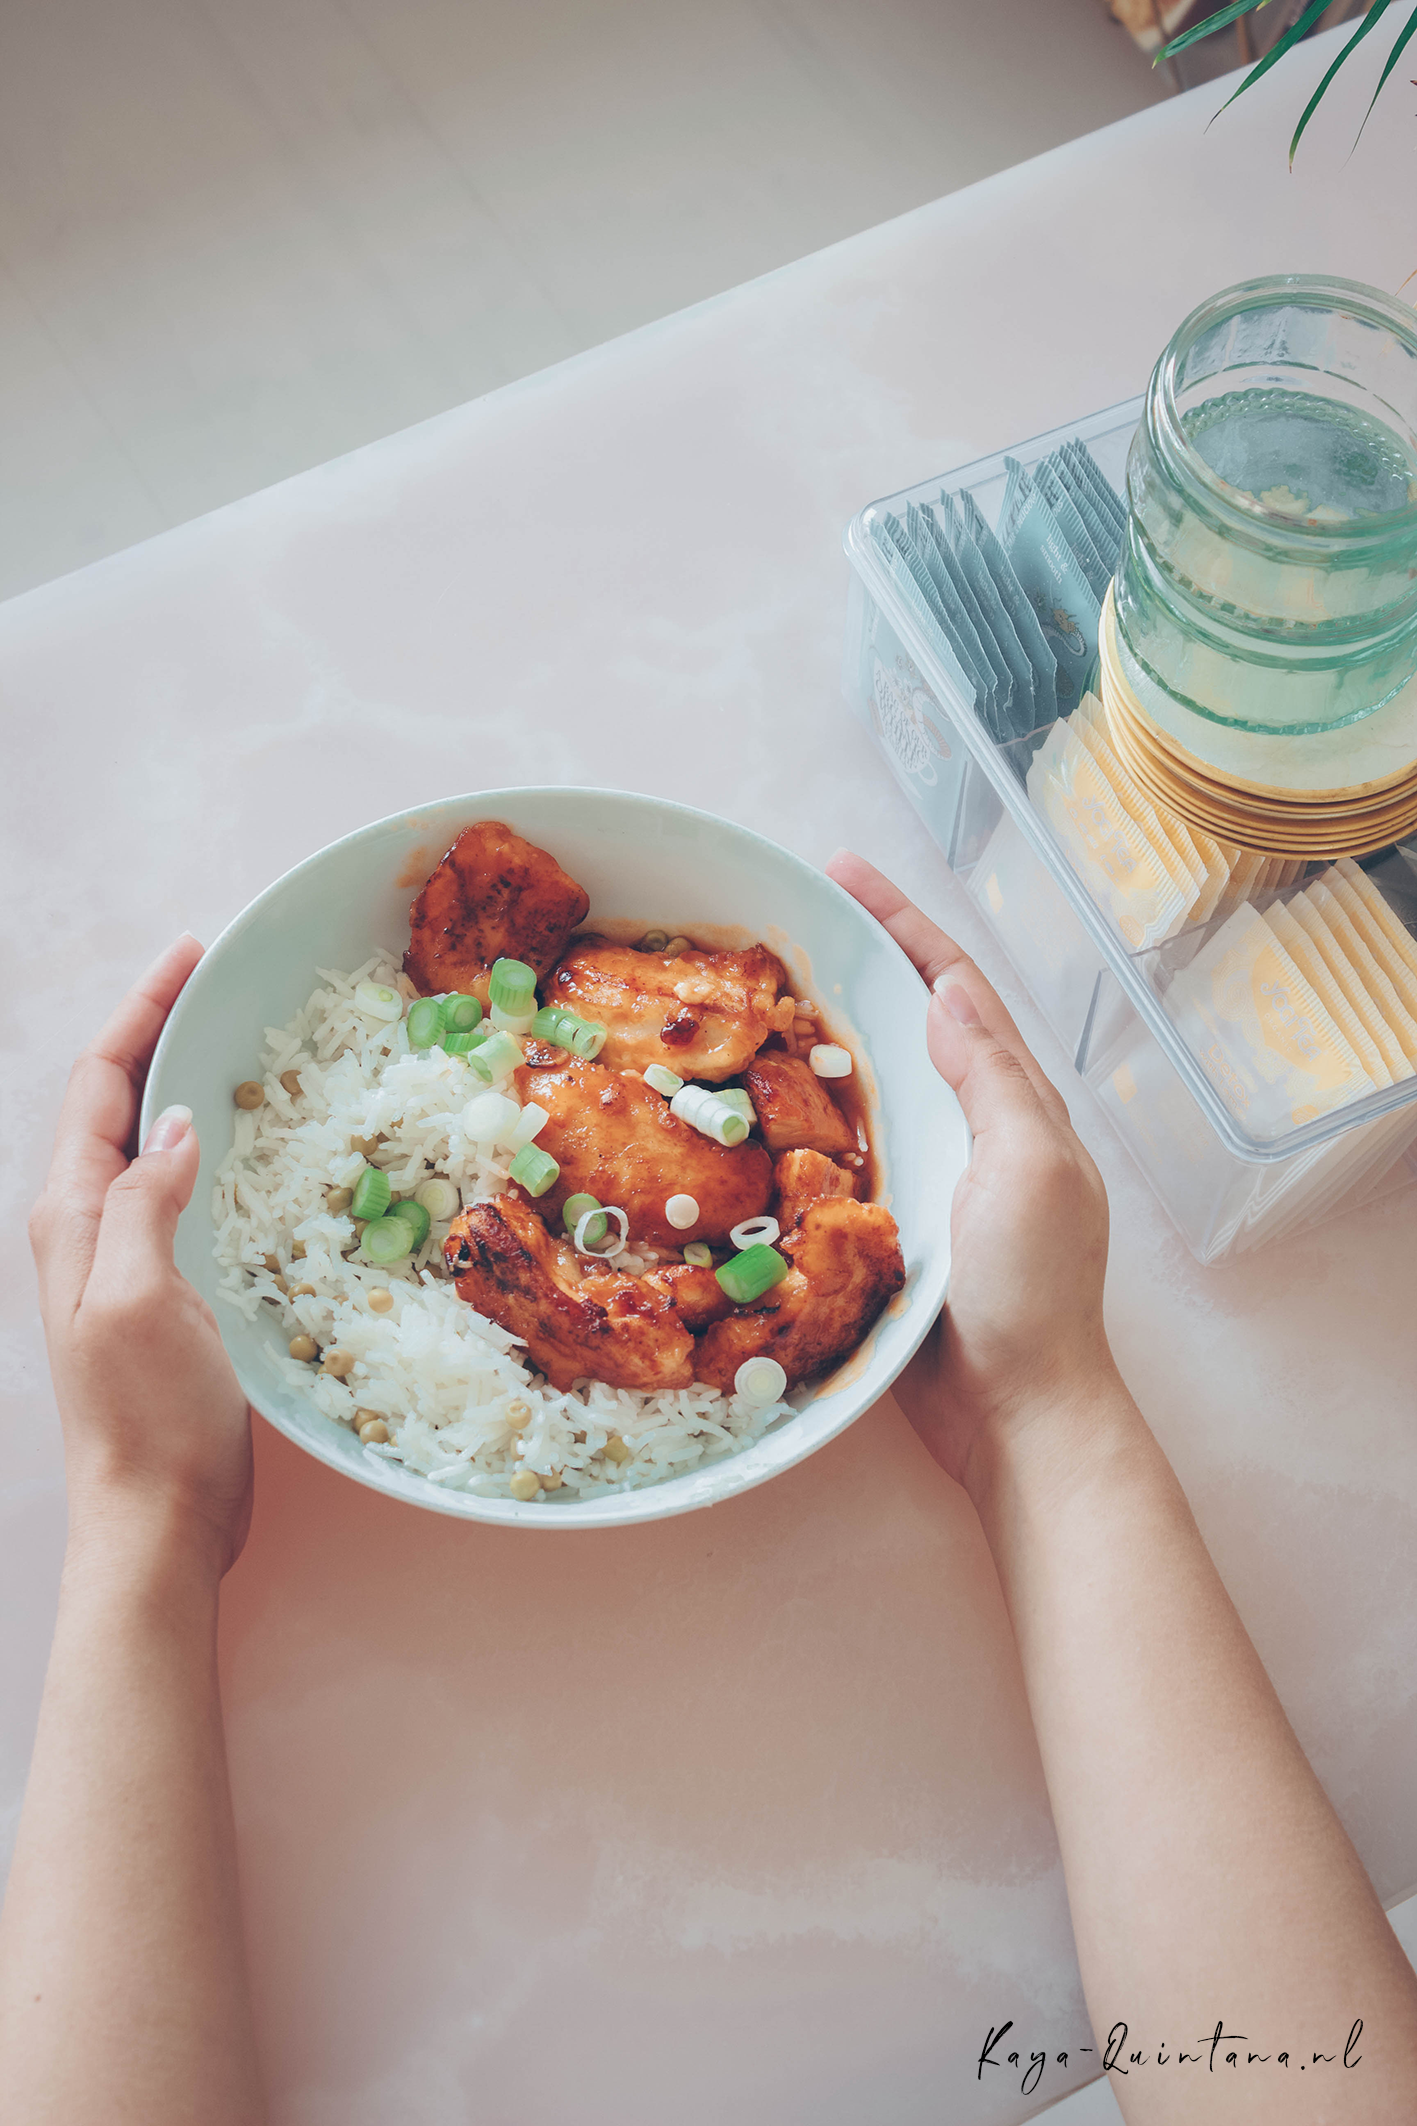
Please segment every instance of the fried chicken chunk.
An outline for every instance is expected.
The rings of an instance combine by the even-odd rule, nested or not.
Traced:
[[[497,821],[483,820],[463,830],[412,904],[409,945],[403,960],[404,971],[424,996],[450,991],[477,995],[486,1006],[488,977],[494,960],[503,956],[524,960],[542,980],[559,959],[571,934],[589,910],[589,897],[552,857]]]
[[[824,1083],[803,1060],[775,1051],[755,1057],[742,1073],[767,1146],[775,1154],[806,1147],[829,1157],[857,1150],[855,1136],[843,1113],[834,1103]]]
[[[855,1192],[855,1177],[850,1171],[837,1165],[816,1150],[799,1149],[785,1152],[774,1165],[774,1182],[778,1197],[777,1217],[783,1233],[789,1231],[800,1213],[812,1202],[823,1199],[853,1197]]]
[[[882,1205],[826,1198],[809,1204],[795,1228],[779,1243],[792,1271],[752,1306],[738,1309],[709,1328],[698,1342],[694,1360],[695,1379],[731,1394],[736,1370],[749,1356],[766,1355],[781,1363],[792,1387],[828,1371],[853,1351],[906,1278],[895,1220]]]
[[[525,1342],[531,1360],[555,1389],[566,1390],[579,1378],[590,1377],[615,1386],[657,1392],[690,1385],[694,1377],[693,1337],[662,1293],[641,1291],[641,1280],[599,1272],[583,1286],[573,1249],[552,1237],[534,1211],[511,1195],[467,1207],[453,1222],[444,1245],[444,1257],[460,1298]]]
[[[517,1098],[543,1107],[549,1115],[535,1142],[559,1163],[558,1181],[536,1202],[544,1215],[556,1218],[569,1195],[587,1193],[626,1212],[631,1240],[678,1248],[695,1239],[724,1244],[733,1226],[766,1210],[772,1191],[771,1162],[761,1146],[751,1139],[727,1149],[671,1114],[667,1101],[641,1080],[534,1042],[514,1079]],[[700,1216],[689,1229],[671,1227],[665,1213],[666,1200],[680,1193],[694,1197]]]
[[[646,1291],[660,1296],[677,1311],[687,1328],[696,1335],[731,1312],[731,1303],[719,1284],[713,1268],[686,1263],[664,1265],[645,1274],[637,1283]]]
[[[738,1073],[780,1022],[779,997],[787,982],[782,964],[761,945],[740,952],[688,950],[675,959],[590,936],[577,940],[556,969],[545,998],[609,1029],[600,1060],[612,1069],[641,1071],[657,1062],[684,1078],[719,1083]],[[790,997],[781,999],[790,1021]]]

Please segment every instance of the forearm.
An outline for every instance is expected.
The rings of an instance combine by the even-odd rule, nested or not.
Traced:
[[[0,2114],[14,2126],[132,2122],[148,2126],[252,2126],[264,2116],[255,2068],[215,1654],[218,1566],[170,1513],[127,1505],[71,1539],[35,1754],[0,1931]]]
[[[1331,2115],[1364,2122],[1406,2117],[1417,2090],[1417,1986],[1348,1840],[1303,1755],[1202,1542],[1176,1479],[1120,1382],[1110,1376],[1068,1413],[1045,1413],[972,1471],[971,1484],[1013,1620],[1059,1837],[1084,1984],[1099,2042],[1120,2022],[1129,2025],[1128,2050],[1204,2051],[1218,2018],[1260,2054],[1291,2050],[1293,2072],[1206,2073],[1205,2117],[1292,2122]],[[1199,2114],[1192,2067],[1172,2073],[1148,2066],[1114,2082],[1129,2120],[1193,2122]],[[1296,2072],[1314,2050],[1341,2056],[1352,2022],[1362,2017],[1361,2068]]]

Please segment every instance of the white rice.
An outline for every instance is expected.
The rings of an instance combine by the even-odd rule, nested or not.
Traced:
[[[531,1366],[520,1340],[461,1301],[441,1262],[447,1225],[434,1224],[418,1254],[386,1268],[360,1259],[352,1219],[326,1210],[326,1191],[352,1185],[366,1162],[350,1139],[387,1135],[375,1158],[399,1197],[436,1172],[456,1182],[465,1206],[504,1192],[510,1154],[465,1135],[463,1115],[484,1089],[459,1056],[409,1050],[405,1024],[375,1021],[357,1008],[354,987],[367,978],[413,996],[393,954],[381,952],[350,974],[318,970],[321,984],[286,1028],[265,1030],[262,1107],[236,1113],[232,1147],[219,1169],[212,1200],[221,1297],[248,1317],[279,1322],[282,1342],[268,1348],[273,1367],[332,1421],[349,1426],[357,1409],[377,1412],[388,1425],[390,1444],[365,1446],[367,1456],[399,1460],[439,1486],[504,1497],[517,1470],[562,1476],[557,1501],[644,1486],[750,1446],[791,1406],[728,1398],[705,1384],[652,1395],[583,1380],[567,1393],[553,1390]],[[301,1332],[354,1355],[354,1369],[343,1381],[289,1357],[284,1344]],[[639,1273],[668,1252],[621,1253],[614,1266]],[[520,1433],[507,1422],[508,1405],[521,1400],[533,1413]],[[394,1296],[390,1313],[374,1313],[367,1295],[382,1286]],[[631,1449],[619,1465],[603,1452],[614,1433]],[[299,1071],[301,1091],[294,1099],[278,1081],[291,1068]],[[281,1293],[276,1276],[315,1290],[296,1298]],[[495,1089],[515,1099],[510,1078]]]

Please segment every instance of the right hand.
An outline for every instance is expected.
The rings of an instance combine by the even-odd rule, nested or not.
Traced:
[[[874,915],[907,953],[930,988],[926,1035],[932,1061],[959,1098],[974,1139],[971,1163],[956,1188],[951,1212],[952,1252],[949,1298],[940,1323],[894,1389],[905,1413],[947,1472],[969,1487],[986,1452],[1044,1412],[1085,1403],[1100,1383],[1117,1379],[1103,1324],[1102,1302],[1108,1238],[1108,1204],[1099,1172],[1072,1128],[1065,1105],[1030,1054],[997,994],[968,956],[879,872],[854,853],[842,851],[827,865],[828,873]]]

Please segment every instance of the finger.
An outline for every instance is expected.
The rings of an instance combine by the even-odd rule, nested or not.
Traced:
[[[958,985],[972,1002],[980,1022],[1018,1058],[1044,1106],[1054,1119],[1066,1121],[1066,1108],[1029,1049],[1002,1000],[972,959],[888,879],[853,851],[841,850],[827,863],[827,872],[867,909],[898,942],[927,983],[937,989]]]
[[[42,1203],[36,1213],[37,1253],[42,1281],[48,1292],[56,1283],[72,1307],[77,1305],[90,1264],[106,1191],[126,1165],[142,1087],[154,1047],[171,1007],[201,956],[202,946],[185,933],[141,977],[75,1064],[60,1115],[53,1158]]]
[[[967,992],[956,984],[932,996],[927,1015],[927,1044],[933,1063],[957,1095],[979,1150],[992,1136],[1052,1131],[1056,1126],[1019,1054],[982,1023]]]
[[[157,1119],[141,1154],[111,1184],[107,1192],[85,1298],[96,1296],[106,1304],[121,1304],[161,1292],[174,1276],[173,1245],[179,1215],[190,1200],[200,1161],[200,1150],[189,1108],[173,1106]]]

